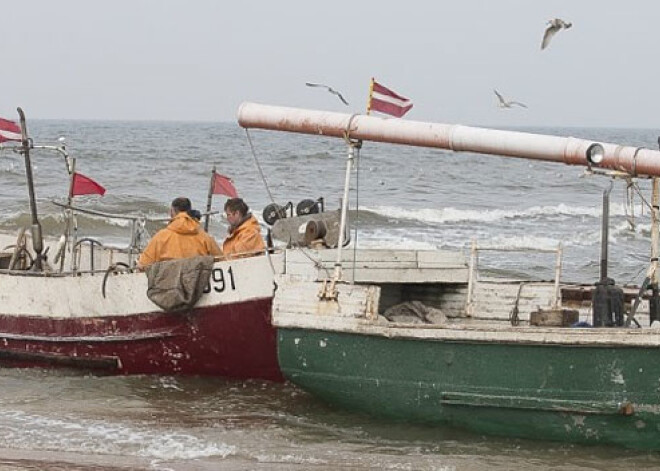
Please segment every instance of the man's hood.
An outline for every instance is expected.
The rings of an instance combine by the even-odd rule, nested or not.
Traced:
[[[199,233],[199,223],[185,212],[180,212],[171,220],[167,227],[170,230],[179,234],[186,235],[193,235]]]
[[[231,233],[232,234],[249,230],[253,230],[260,231],[260,227],[258,222],[256,218],[251,214],[246,215],[244,219],[239,223],[237,227],[232,230]]]

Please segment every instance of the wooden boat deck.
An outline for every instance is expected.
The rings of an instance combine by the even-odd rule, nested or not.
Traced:
[[[556,307],[578,310],[580,321],[591,323],[591,294],[594,286],[560,283],[560,305],[555,307],[555,281],[484,278],[476,276],[472,290],[472,309],[468,309],[468,265],[461,253],[444,251],[424,251],[368,250],[353,254],[349,249],[342,255],[344,280],[337,285],[339,293],[337,301],[323,301],[317,296],[323,281],[330,277],[336,256],[335,250],[301,252],[288,250],[286,254],[283,274],[276,277],[277,289],[273,308],[273,319],[275,326],[349,332],[382,336],[455,341],[533,343],[577,345],[627,345],[660,346],[660,330],[646,327],[641,329],[627,328],[555,327],[530,325],[531,312]],[[388,321],[382,314],[391,306],[414,300],[442,311],[447,319],[437,324]],[[642,301],[635,317],[643,326],[648,326],[648,302]],[[637,289],[629,287],[624,290],[627,311],[637,294]],[[518,312],[519,325],[512,325],[510,317],[515,305]]]

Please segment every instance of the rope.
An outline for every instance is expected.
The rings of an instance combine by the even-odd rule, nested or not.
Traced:
[[[652,206],[646,199],[641,192],[637,183],[634,183],[633,186],[634,189],[637,194],[640,198],[643,203],[650,209],[652,210],[653,209]]]
[[[625,200],[626,200],[624,205],[626,218],[631,230],[634,232],[636,226],[635,222],[634,205],[634,191],[633,187],[634,183],[631,179],[627,179],[627,185],[625,195]]]
[[[521,282],[519,285],[516,298],[514,302],[514,305],[509,315],[509,319],[512,326],[518,326],[520,322],[519,315],[519,304],[523,287],[529,283],[525,282]]]
[[[245,130],[249,145],[257,168],[264,184],[264,186],[269,196],[271,202],[275,204],[274,198],[270,190],[264,174],[258,159],[251,137],[248,129],[246,127]]]
[[[245,130],[248,141],[255,164],[258,170],[264,184],[264,186],[272,203],[276,204],[273,196],[270,190],[266,179],[260,164],[248,129],[246,127]],[[294,247],[297,249],[312,262],[317,269],[325,269],[326,273],[329,278],[330,275],[328,269],[323,266],[320,261],[313,258],[301,247]],[[272,272],[276,274],[275,268],[269,256],[269,260],[271,267]]]
[[[633,177],[636,176],[637,176],[636,167],[637,169],[637,158],[639,151],[645,149],[642,147],[637,147],[634,152],[633,157],[633,162],[632,171],[631,173]]]
[[[359,116],[359,114],[352,114],[348,121],[344,134],[344,139],[347,145],[354,147],[356,150],[355,164],[356,174],[356,216],[354,232],[353,261],[352,279],[354,283],[355,281],[356,265],[358,237],[359,217],[359,172],[360,152],[362,145],[362,140],[353,140],[350,138],[351,126],[355,117]]]

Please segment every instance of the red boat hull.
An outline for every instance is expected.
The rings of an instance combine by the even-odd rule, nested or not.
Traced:
[[[272,297],[226,304],[198,307],[186,312],[175,313],[153,312],[130,315],[98,317],[48,318],[41,316],[24,316],[0,315],[0,363],[6,366],[35,367],[69,367],[89,369],[110,374],[208,375],[241,379],[254,378],[283,382],[277,359],[276,334],[271,322]]]

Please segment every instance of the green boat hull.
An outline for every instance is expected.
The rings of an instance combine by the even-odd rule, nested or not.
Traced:
[[[578,346],[516,343],[446,341],[422,339],[388,338],[383,336],[291,328],[278,328],[278,345],[280,366],[286,378],[311,393],[337,406],[395,420],[453,425],[487,434],[588,444],[613,444],[636,449],[660,450],[660,351],[653,347]]]

